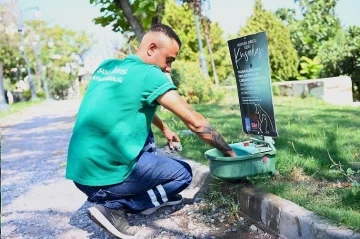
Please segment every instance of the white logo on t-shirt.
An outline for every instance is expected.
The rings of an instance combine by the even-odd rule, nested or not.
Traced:
[[[116,68],[110,71],[103,68],[99,68],[96,73],[97,74],[92,77],[92,80],[99,81],[109,81],[121,83],[123,82],[123,78],[125,74],[126,75],[128,70],[123,68],[118,67],[114,67]]]

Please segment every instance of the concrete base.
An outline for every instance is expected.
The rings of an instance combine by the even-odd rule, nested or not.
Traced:
[[[337,77],[325,78],[309,80],[288,81],[276,82],[271,84],[279,89],[280,95],[285,96],[289,96],[300,97],[304,98],[310,95],[323,100],[328,103],[332,104],[343,105],[350,105],[353,103],[352,82],[351,78],[347,76],[341,76]]]

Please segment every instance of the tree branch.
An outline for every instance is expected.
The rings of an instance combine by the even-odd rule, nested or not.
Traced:
[[[117,7],[123,10],[125,16],[129,24],[133,30],[139,42],[140,42],[144,34],[144,30],[139,21],[137,17],[133,15],[133,11],[130,4],[128,0],[115,0],[114,2]]]

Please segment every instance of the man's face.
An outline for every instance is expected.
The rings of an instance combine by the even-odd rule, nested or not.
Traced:
[[[165,38],[161,41],[159,43],[155,51],[153,56],[154,64],[160,67],[162,71],[166,73],[170,73],[172,64],[175,60],[177,56],[179,51],[179,47],[176,41],[165,36]]]

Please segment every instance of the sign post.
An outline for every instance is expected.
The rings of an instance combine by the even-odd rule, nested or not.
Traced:
[[[227,41],[230,52],[231,58],[236,79],[243,129],[244,133],[262,136],[268,136],[277,137],[278,133],[276,128],[272,95],[271,77],[269,61],[268,46],[267,38],[265,32],[261,32]]]

